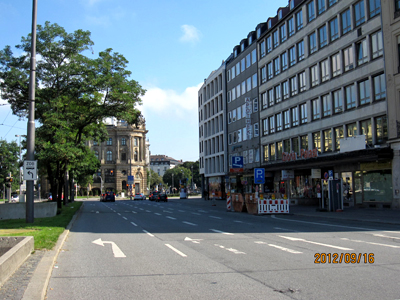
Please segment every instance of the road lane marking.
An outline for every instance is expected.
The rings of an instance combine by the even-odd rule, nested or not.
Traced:
[[[216,246],[222,249],[224,249],[228,251],[233,252],[235,254],[247,254],[244,252],[242,252],[236,249],[232,248],[226,248],[225,246],[217,244],[213,244]]]
[[[369,231],[380,231],[377,229],[372,229],[360,227],[346,226],[342,225],[330,224],[315,222],[304,221],[287,219],[281,218],[279,218],[274,215],[271,216],[271,217],[278,220],[283,221],[296,222],[310,224],[320,225],[324,226],[337,227],[355,229],[357,229]]]
[[[188,237],[185,237],[184,241],[190,241],[194,243],[198,244],[204,239],[192,239]]]
[[[145,211],[150,213],[152,211],[147,210]]]
[[[164,210],[163,211],[163,212],[168,213],[172,213],[172,212]]]
[[[149,232],[145,230],[142,231],[152,237],[154,237],[154,235]]]
[[[111,244],[114,257],[118,258],[122,258],[126,257],[124,253],[121,250],[114,242],[110,241],[102,241],[101,238],[98,239],[92,242],[93,243],[104,247],[104,244],[109,243],[107,244]]]
[[[197,226],[197,224],[192,223],[185,221],[183,221],[183,223],[194,226]]]
[[[178,254],[183,257],[187,257],[187,255],[175,248],[169,244],[165,244],[166,246]]]
[[[155,215],[161,216],[161,214],[159,213],[155,213]]]
[[[288,229],[277,227],[272,227],[277,230],[289,231],[294,232],[298,232],[298,231],[290,229]]]
[[[222,218],[214,216],[208,216],[211,218],[218,219],[222,219]]]
[[[177,210],[180,212],[186,212],[183,210]]]
[[[138,212],[132,211],[132,213],[136,214]]]
[[[372,242],[368,242],[360,240],[353,240],[346,238],[340,238],[343,240],[352,241],[350,242],[365,243],[375,245],[387,247],[394,248],[400,248],[400,246],[398,246],[386,244]]]
[[[207,211],[202,210],[198,210],[198,212],[207,213]]]
[[[176,218],[168,216],[165,218],[173,219],[171,220],[176,220]]]
[[[232,233],[224,232],[219,230],[213,229],[209,229],[214,232],[223,234],[228,235],[235,235]]]
[[[400,240],[400,237],[395,237],[389,236],[382,234],[373,234],[374,236],[387,238],[391,239],[395,239]]]
[[[138,226],[136,223],[132,222],[131,223],[132,225],[137,226]]]
[[[126,216],[125,218],[124,216],[123,219],[127,220]]]
[[[302,252],[287,248],[272,244],[268,244],[268,246],[274,247],[281,250],[291,253],[296,254],[301,254]]]
[[[194,212],[190,213],[196,215],[200,215],[202,214],[196,213],[192,213]]]
[[[313,244],[328,247],[337,249],[341,250],[345,250],[349,251],[354,250],[354,249],[337,246],[328,244],[320,243],[306,240],[301,238],[297,238],[284,236],[278,235],[279,237],[287,239],[293,241],[298,241]]]
[[[120,212],[119,214],[118,212],[117,214],[121,216]]]

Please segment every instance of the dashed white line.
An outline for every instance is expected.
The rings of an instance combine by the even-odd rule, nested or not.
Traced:
[[[123,219],[127,220],[126,216],[125,218],[124,216]]]
[[[341,238],[342,240],[346,240],[359,243],[365,243],[375,245],[387,247],[394,248],[400,248],[400,246],[398,246],[386,244],[372,242],[368,242],[359,240],[353,240],[346,238]]]
[[[183,257],[187,257],[187,255],[175,248],[169,244],[165,244],[166,246],[178,254]]]
[[[168,216],[165,218],[173,219],[171,220],[176,220],[176,218]]]
[[[183,210],[177,210],[180,212],[186,212]]]
[[[132,211],[132,213],[136,214],[138,212]]]
[[[327,247],[333,248],[341,250],[348,250],[346,251],[354,250],[354,249],[337,246],[328,244],[321,243],[310,241],[300,238],[296,238],[292,237],[282,236],[278,235],[279,237],[287,239],[293,241],[299,241],[314,244]]]
[[[228,235],[235,235],[232,233],[224,232],[219,230],[213,229],[209,229],[214,232],[223,234]]]
[[[161,214],[159,213],[155,213],[155,215],[161,216]]]
[[[190,213],[196,215],[200,215],[202,214],[196,213],[192,213],[194,212]]]
[[[150,213],[152,211],[147,210],[145,211]]]
[[[145,230],[142,231],[152,237],[154,237],[154,235],[149,232]]]
[[[287,248],[272,244],[268,244],[268,246],[274,247],[281,250],[291,253],[296,254],[301,254],[302,252],[294,250]]]
[[[222,218],[214,216],[208,216],[211,218],[218,219],[222,219]]]
[[[121,216],[120,212],[119,214],[118,212],[117,214]]]
[[[130,223],[134,226],[138,226],[136,223],[132,222]]]
[[[197,226],[197,224],[192,223],[185,221],[183,221],[183,223],[194,226]]]

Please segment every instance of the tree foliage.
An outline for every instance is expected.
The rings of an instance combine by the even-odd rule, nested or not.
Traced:
[[[14,179],[12,185],[12,190],[16,191],[15,190],[19,188],[19,147],[15,141],[8,143],[6,140],[0,139],[0,181],[1,185],[0,188],[3,189],[3,186],[6,182],[6,178],[11,174]]]
[[[150,188],[153,189],[158,185],[161,183],[162,185],[166,185],[165,184],[162,177],[155,172],[151,169],[149,169],[149,171],[147,173],[148,177],[148,181],[150,184]]]
[[[96,171],[99,166],[86,146],[86,140],[105,141],[107,134],[103,122],[105,118],[114,117],[131,125],[136,124],[140,118],[140,111],[134,107],[142,101],[140,97],[144,95],[145,91],[136,81],[130,79],[131,72],[126,69],[128,62],[121,54],[114,52],[110,48],[100,52],[98,58],[90,58],[85,55],[94,43],[91,39],[89,31],[77,30],[72,33],[68,33],[59,25],[46,22],[44,26],[37,25],[37,55],[38,59],[36,69],[35,118],[41,125],[36,130],[36,146],[35,150],[39,164],[42,169],[46,169],[51,184],[53,195],[58,194],[60,198],[64,177],[64,173],[68,170],[72,170],[85,185],[89,179],[88,176]],[[9,46],[0,52],[0,87],[2,91],[2,98],[10,103],[14,114],[25,117],[28,113],[28,107],[31,35],[22,38],[21,43],[15,47],[24,53],[20,56],[14,56]]]

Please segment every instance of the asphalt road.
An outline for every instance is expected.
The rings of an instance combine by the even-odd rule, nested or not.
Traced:
[[[210,202],[173,199],[166,203],[143,201],[119,201],[112,203],[86,201],[81,214],[76,221],[59,255],[48,286],[47,299],[256,299],[400,299],[400,226],[377,224],[369,226],[364,223],[327,220],[289,215],[261,216],[229,212],[211,207]]]

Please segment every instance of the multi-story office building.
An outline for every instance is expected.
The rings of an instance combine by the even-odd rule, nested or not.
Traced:
[[[229,164],[230,187],[232,192],[252,192],[254,168],[260,166],[260,137],[258,83],[257,50],[257,39],[256,32],[254,30],[248,34],[247,38],[243,39],[240,44],[234,47],[233,52],[226,62],[227,96],[227,128]],[[232,156],[243,156],[243,170],[232,168]],[[256,28],[263,28],[266,24],[261,24]]]
[[[156,173],[160,176],[163,177],[163,176],[167,170],[171,169],[183,163],[182,160],[177,160],[171,157],[169,157],[165,155],[150,155],[150,168]]]
[[[131,187],[133,193],[145,193],[147,189],[146,140],[146,125],[144,119],[139,122],[138,126],[133,125],[131,126],[124,122],[118,122],[113,120],[110,124],[106,126],[109,138],[104,142],[99,144],[95,142],[90,142],[89,145],[101,163],[101,176],[96,176],[91,190],[96,190],[99,194],[101,187],[103,191],[113,191],[117,193],[124,191],[128,192]],[[134,175],[134,186],[128,186],[128,175]]]
[[[208,193],[209,197],[225,198],[225,176],[227,172],[226,117],[226,97],[225,86],[226,82],[225,75],[225,61],[221,66],[210,74],[198,92],[199,133],[199,160],[200,174],[202,177],[202,182],[203,194]]]
[[[392,173],[396,172],[392,166],[393,152],[388,143],[388,98],[386,92],[380,1],[308,0],[290,0],[288,7],[280,8],[277,15],[268,19],[266,29],[258,40],[261,111],[260,110],[261,127],[262,165],[270,177],[264,189],[271,192],[282,191],[291,198],[316,203],[327,191],[325,178],[332,176],[343,180],[343,195],[347,205],[381,206],[390,207],[394,205],[392,194]],[[391,59],[385,59],[387,63],[392,64]]]
[[[400,1],[396,0],[381,0],[382,10],[382,23],[384,51],[385,61],[385,71],[387,83],[388,129],[388,142],[393,150],[392,173],[392,180],[393,202],[395,207],[400,208]]]

